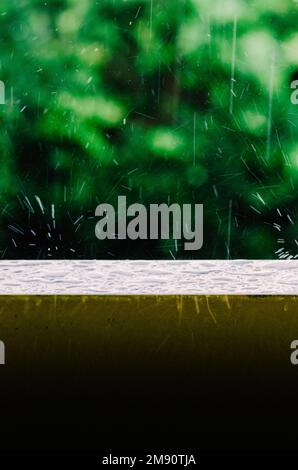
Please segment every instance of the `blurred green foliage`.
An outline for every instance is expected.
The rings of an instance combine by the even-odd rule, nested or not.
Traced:
[[[119,257],[160,258],[184,257],[207,258],[270,258],[296,255],[296,212],[298,172],[297,109],[291,102],[291,83],[298,75],[297,5],[291,0],[83,0],[0,0],[0,79],[6,83],[6,105],[0,107],[0,144],[1,158],[0,191],[1,213],[0,256],[7,258],[104,258]],[[157,202],[203,203],[205,212],[205,241],[202,251],[183,253],[182,244],[159,242],[97,241],[94,234],[94,211],[99,202],[108,202],[117,205],[117,195],[126,195],[129,202],[140,202],[146,205]]]

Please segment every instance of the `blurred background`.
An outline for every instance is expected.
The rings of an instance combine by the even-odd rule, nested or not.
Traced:
[[[295,258],[298,254],[297,216],[298,186],[298,107],[291,102],[291,83],[298,78],[298,3],[292,0],[49,0],[0,0],[0,80],[4,81],[6,105],[0,105],[0,213],[0,259],[105,258],[170,258]],[[116,206],[118,195],[126,195],[129,203],[204,203],[204,240],[202,251],[183,252],[183,241],[100,241],[95,238],[95,208],[99,203],[107,202]]]

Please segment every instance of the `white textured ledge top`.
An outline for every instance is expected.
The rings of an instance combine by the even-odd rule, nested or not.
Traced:
[[[270,294],[283,295],[298,294],[298,260],[254,261],[239,260],[229,261],[214,260],[186,261],[75,261],[4,261],[0,262],[0,295],[11,294],[43,294],[56,295],[60,294],[101,295],[152,294],[156,295],[169,294],[232,294],[263,295]]]

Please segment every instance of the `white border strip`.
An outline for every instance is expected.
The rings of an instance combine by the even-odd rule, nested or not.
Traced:
[[[243,260],[225,261],[216,260],[184,261],[77,261],[64,260],[66,261],[0,261],[0,295],[40,294],[57,295],[94,295],[98,294],[112,295],[149,294],[157,295],[176,294],[236,294],[259,295],[298,295],[298,260],[254,261]]]

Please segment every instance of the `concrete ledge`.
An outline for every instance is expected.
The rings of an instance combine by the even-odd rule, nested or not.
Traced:
[[[229,294],[256,295],[298,295],[298,260],[255,261],[243,260],[226,261],[222,260],[180,261],[73,261],[69,260],[57,261],[17,261],[0,261],[0,295],[40,294],[45,295],[143,295],[190,295],[194,294],[213,295]]]

